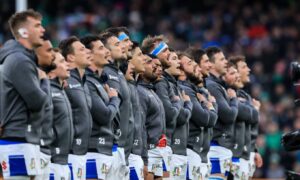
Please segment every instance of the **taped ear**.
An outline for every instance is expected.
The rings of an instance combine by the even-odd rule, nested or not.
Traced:
[[[21,28],[17,30],[19,31],[18,32],[21,37],[26,39],[27,37],[28,39],[28,30],[25,28]]]

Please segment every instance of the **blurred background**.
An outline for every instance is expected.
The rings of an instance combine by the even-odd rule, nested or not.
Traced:
[[[260,134],[257,140],[257,144],[264,160],[264,166],[256,171],[255,177],[278,178],[283,178],[286,170],[294,170],[300,173],[300,152],[285,152],[281,146],[280,139],[282,134],[300,128],[300,108],[295,107],[294,99],[300,96],[300,88],[295,88],[289,78],[289,63],[293,60],[300,59],[300,1],[294,0],[284,0],[262,1],[229,0],[225,1],[211,0],[194,1],[190,0],[121,0],[28,0],[28,8],[32,8],[42,13],[43,17],[43,24],[55,47],[63,39],[71,35],[82,36],[89,33],[98,33],[110,26],[128,26],[133,40],[140,42],[149,34],[163,34],[168,37],[170,46],[177,50],[182,50],[191,45],[201,48],[205,48],[212,45],[223,47],[227,57],[234,54],[244,54],[252,70],[251,83],[247,88],[251,94],[262,102],[262,106],[260,118]],[[15,2],[11,0],[0,0],[0,45],[11,37],[7,21],[10,15],[15,12]]]

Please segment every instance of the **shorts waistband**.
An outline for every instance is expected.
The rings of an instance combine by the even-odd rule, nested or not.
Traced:
[[[118,147],[118,144],[113,144],[112,151],[112,152],[116,152]]]
[[[240,158],[236,157],[232,157],[232,162],[240,162]]]
[[[0,139],[0,145],[8,145],[19,144],[23,144],[27,142],[16,141],[13,141]]]
[[[218,142],[216,141],[211,141],[210,146],[220,146]]]

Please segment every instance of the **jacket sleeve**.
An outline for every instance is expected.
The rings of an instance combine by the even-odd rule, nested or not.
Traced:
[[[208,125],[209,121],[209,111],[203,103],[199,102],[198,97],[197,99],[196,94],[193,90],[186,88],[185,91],[186,94],[190,97],[191,101],[193,104],[191,119],[198,127],[205,127]]]
[[[147,135],[146,121],[147,115],[147,109],[148,111],[147,104],[148,104],[147,102],[146,95],[141,92],[143,91],[138,90],[139,99],[141,107],[140,105],[141,114],[142,126],[143,130],[142,131],[142,154],[141,156],[144,162],[144,165],[147,166],[148,164],[148,152]]]
[[[37,69],[34,64],[30,59],[26,59],[28,60],[21,60],[16,63],[15,64],[13,68],[16,70],[12,72],[11,76],[11,80],[14,86],[18,92],[24,100],[29,110],[34,112],[35,111],[40,111],[43,107],[47,101],[47,94],[41,89],[40,85],[40,81],[38,77]],[[7,60],[8,62],[10,58],[18,59],[27,58],[22,55],[18,55],[16,54],[13,56],[9,56]],[[31,98],[34,97],[34,100]]]
[[[181,126],[187,123],[189,120],[191,116],[192,108],[193,110],[193,105],[191,101],[185,101],[184,104],[183,108],[181,108],[179,115],[177,119],[177,123],[176,126]]]
[[[171,121],[174,122],[177,118],[182,107],[182,103],[180,100],[174,101],[170,99],[169,94],[170,93],[167,85],[167,81],[165,80],[163,80],[155,84],[156,92],[156,93],[161,100],[163,104],[165,110],[166,118],[167,121]]]
[[[113,120],[113,119],[116,115],[119,109],[119,107],[120,101],[118,97],[112,97],[107,105],[105,103],[99,94],[96,88],[92,83],[88,81],[87,84],[89,88],[91,96],[92,102],[91,115],[92,113],[93,120],[98,122],[101,125],[106,125]]]
[[[218,118],[218,112],[217,114],[218,110],[218,106],[216,102],[213,103],[214,110],[210,110],[210,115],[208,127],[210,128],[215,126],[216,123]]]
[[[47,101],[45,108],[45,114],[43,119],[42,130],[43,136],[42,134],[42,139],[46,141],[45,143],[50,146],[51,142],[53,142],[54,138],[54,134],[53,127],[54,126],[53,119],[53,107],[51,94],[50,81],[49,79],[42,79],[41,82],[41,88],[47,95],[48,96]],[[41,145],[43,145],[42,143]]]
[[[259,120],[259,111],[252,106],[251,110],[252,108],[252,117],[250,119],[249,123],[252,124],[257,124]]]
[[[237,102],[237,98],[233,98],[228,102],[226,98],[224,96],[221,88],[215,85],[209,85],[211,86],[207,86],[207,88],[211,94],[213,96],[214,96],[218,105],[218,112],[219,120],[224,124],[230,124],[234,123],[238,113]]]
[[[242,122],[244,122],[249,121],[252,117],[252,108],[244,102],[238,101],[238,110],[237,121]]]
[[[210,110],[209,113],[210,114],[209,118],[209,122],[207,127],[211,128],[214,127],[217,121],[218,117],[218,116],[216,108],[215,110]]]
[[[48,79],[42,79],[40,82],[40,86],[43,91],[48,95],[46,96],[51,96],[50,91],[50,80]]]

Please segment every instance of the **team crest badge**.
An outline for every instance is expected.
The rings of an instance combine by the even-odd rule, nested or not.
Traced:
[[[242,180],[246,180],[246,176],[245,172],[242,172],[241,179]]]
[[[33,158],[31,158],[30,168],[33,169],[35,168],[35,159]]]
[[[152,167],[152,172],[156,172],[157,169],[161,168],[159,164],[153,164]]]
[[[40,159],[40,162],[41,168],[44,168],[49,164],[47,163],[42,159]]]
[[[101,168],[101,172],[104,174],[108,174],[109,169],[107,165],[105,164],[103,164]]]
[[[144,175],[142,167],[140,170],[140,174],[143,179],[144,177]]]
[[[232,164],[231,169],[231,173],[238,177],[239,177],[240,173],[239,174],[240,167],[238,165],[234,164]]]
[[[192,175],[194,176],[198,176],[200,173],[200,167],[196,168],[198,167],[193,166]]]
[[[169,165],[171,164],[171,156],[168,156],[167,159],[168,166]]]
[[[179,167],[175,167],[173,171],[173,176],[180,176],[181,172],[180,174],[181,171],[181,168]]]
[[[82,169],[83,168],[79,168],[77,172],[77,177],[80,178],[81,178],[82,174],[83,174]]]

